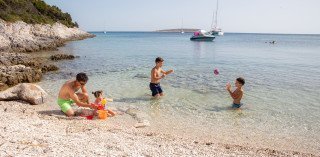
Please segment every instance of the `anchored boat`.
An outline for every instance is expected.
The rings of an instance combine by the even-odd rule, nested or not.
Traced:
[[[211,33],[204,30],[200,30],[193,33],[195,34],[190,38],[190,40],[195,41],[213,41],[215,38],[215,36],[211,35]]]

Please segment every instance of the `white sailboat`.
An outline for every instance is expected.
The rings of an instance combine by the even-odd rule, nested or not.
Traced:
[[[183,18],[182,20],[181,29],[181,33],[184,34],[185,33],[183,29]]]
[[[106,20],[104,23],[104,28],[103,33],[106,34],[107,33]]]
[[[217,12],[213,12],[213,18],[211,26],[211,31],[210,31],[212,35],[214,35],[223,36],[224,34],[224,33],[221,28],[218,27],[218,14],[219,0],[217,0],[216,11]],[[214,26],[213,24],[214,22]]]

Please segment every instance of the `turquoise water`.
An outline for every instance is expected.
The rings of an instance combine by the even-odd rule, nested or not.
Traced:
[[[191,34],[167,33],[119,32],[108,32],[107,34],[97,33],[95,38],[79,41],[70,42],[59,50],[79,56],[80,58],[70,61],[59,62],[60,72],[47,74],[44,80],[39,84],[50,93],[57,93],[63,82],[79,72],[89,73],[88,92],[100,89],[104,90],[108,95],[114,98],[113,106],[129,106],[137,108],[145,113],[149,119],[151,124],[150,128],[164,133],[176,133],[197,138],[207,138],[229,143],[281,149],[297,150],[316,153],[320,151],[320,61],[320,35],[229,34],[222,37],[217,37],[214,42],[194,42],[189,40]],[[150,71],[154,65],[154,60],[158,55],[165,59],[163,70],[175,69],[175,73],[166,77],[161,83],[166,96],[160,100],[150,100],[149,79]],[[245,105],[241,111],[229,110],[232,100],[225,89],[226,82],[231,82],[234,86],[234,80],[241,75],[247,81],[244,87],[245,93],[242,101]],[[219,68],[220,74],[216,76],[212,73],[215,68]],[[275,44],[264,43],[273,40],[278,42]]]

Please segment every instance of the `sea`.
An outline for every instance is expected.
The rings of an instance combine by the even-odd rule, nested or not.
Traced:
[[[54,62],[61,70],[46,74],[40,84],[52,97],[56,97],[61,86],[66,80],[75,78],[76,73],[85,72],[89,77],[87,87],[91,100],[95,101],[91,91],[101,90],[105,91],[105,96],[113,98],[115,102],[109,102],[110,106],[119,107],[128,107],[138,109],[150,123],[149,129],[161,133],[178,135],[200,140],[244,146],[282,150],[291,150],[318,154],[320,150],[320,35],[264,34],[227,33],[223,36],[218,36],[211,42],[190,41],[191,33],[127,32],[92,32],[96,37],[84,40],[68,42],[64,47],[59,48],[59,53],[71,54],[78,57],[73,60]],[[151,70],[155,65],[155,57],[162,57],[164,61],[163,70],[173,69],[174,73],[167,76],[160,82],[165,95],[160,99],[152,99],[149,87]],[[245,78],[244,93],[242,100],[243,105],[240,110],[231,109],[232,99],[224,86],[229,82],[235,90],[234,81],[239,77]],[[220,74],[214,75],[214,69],[218,69]],[[54,101],[51,105],[57,105]]]

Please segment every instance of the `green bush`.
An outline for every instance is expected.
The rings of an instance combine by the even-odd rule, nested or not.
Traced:
[[[72,21],[71,15],[68,13],[64,13],[56,6],[52,6],[48,5],[42,0],[0,0],[0,18],[1,18],[6,21],[14,22],[20,20],[25,21],[23,22],[35,24],[37,23],[48,24],[52,24],[56,22],[59,22],[69,27],[78,27],[77,23]]]
[[[2,0],[0,0],[0,9],[3,9],[4,10],[8,7],[6,3]]]
[[[19,20],[23,20],[20,18],[20,16],[12,14],[5,14],[1,13],[0,16],[3,20],[10,22],[14,22]]]

